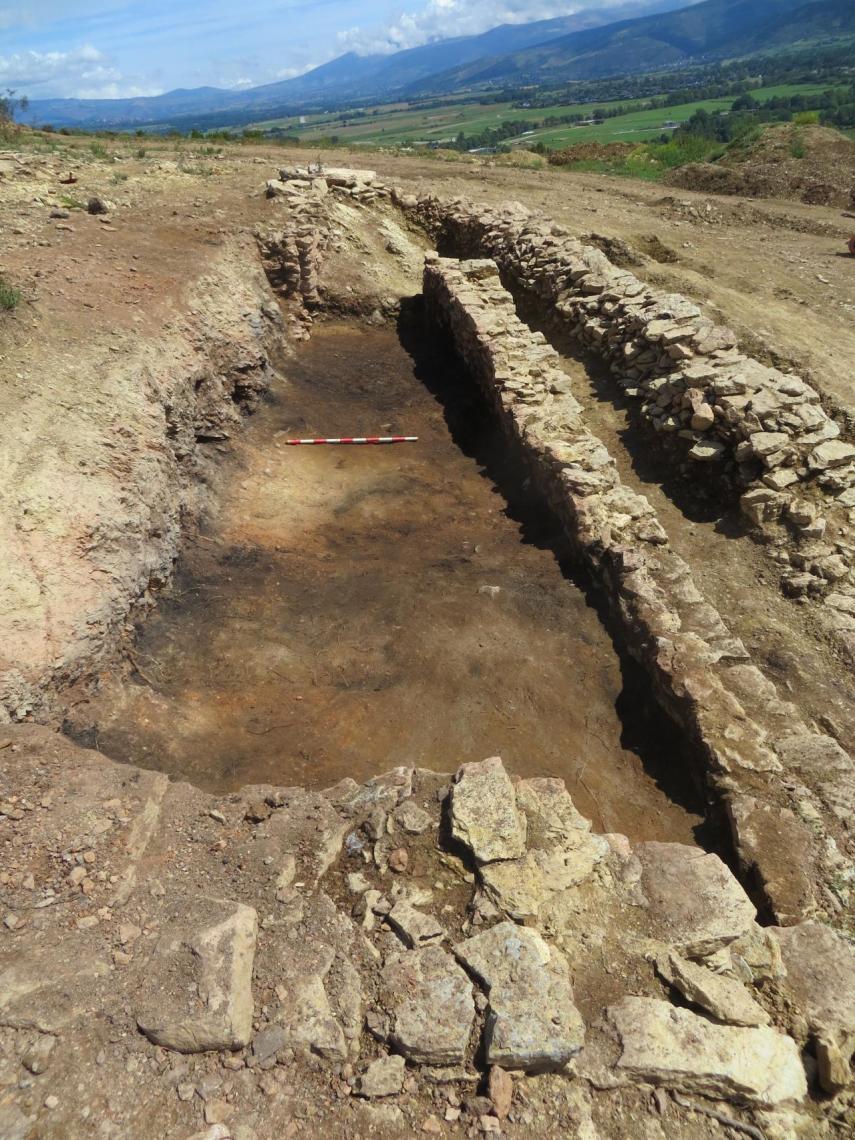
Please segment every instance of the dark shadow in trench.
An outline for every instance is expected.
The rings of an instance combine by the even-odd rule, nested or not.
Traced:
[[[623,648],[605,601],[571,551],[557,517],[534,488],[521,454],[515,454],[490,408],[446,335],[425,325],[423,298],[419,296],[403,300],[397,329],[401,343],[412,359],[415,376],[440,404],[452,439],[464,454],[477,462],[482,477],[490,481],[505,504],[503,512],[519,526],[521,541],[553,554],[563,576],[580,589],[608,634],[620,666],[623,688],[614,706],[621,725],[621,746],[638,756],[646,772],[669,799],[704,820],[692,830],[699,845],[731,863],[733,857],[726,827],[707,801],[701,768],[681,730],[653,698],[645,671]]]

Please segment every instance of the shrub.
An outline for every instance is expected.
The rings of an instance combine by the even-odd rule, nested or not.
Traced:
[[[22,295],[21,291],[11,286],[0,276],[0,309],[7,311],[11,311],[15,309],[22,299]]]

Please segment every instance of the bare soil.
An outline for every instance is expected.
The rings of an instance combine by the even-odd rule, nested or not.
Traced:
[[[675,735],[655,710],[645,706],[630,665],[624,668],[584,591],[562,573],[556,533],[521,492],[509,505],[493,476],[512,486],[492,425],[453,359],[423,341],[416,312],[403,320],[403,345],[392,329],[372,330],[341,323],[322,324],[285,368],[287,378],[252,422],[223,470],[219,500],[208,527],[192,538],[172,589],[143,628],[130,656],[136,668],[126,680],[104,677],[98,696],[74,707],[68,729],[114,758],[155,768],[213,790],[230,790],[252,782],[326,787],[347,775],[359,780],[402,763],[439,769],[495,751],[519,774],[564,777],[576,801],[604,828],[643,838],[690,840],[702,811],[685,774]],[[284,438],[380,433],[418,434],[418,444],[358,447],[288,447]]]
[[[694,163],[676,170],[666,180],[672,185],[694,190],[756,198],[781,198],[812,204],[850,208],[855,204],[855,143],[836,130],[813,125],[782,124],[766,127],[757,139],[730,148],[717,163]]]

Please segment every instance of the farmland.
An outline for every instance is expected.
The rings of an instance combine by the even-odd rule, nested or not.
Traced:
[[[463,132],[467,136],[476,136],[509,120],[527,120],[538,125],[533,130],[507,140],[511,146],[540,143],[549,148],[558,148],[578,142],[646,141],[661,134],[666,123],[683,121],[699,108],[712,112],[729,108],[735,98],[731,95],[683,103],[676,106],[638,110],[639,100],[629,99],[592,103],[557,103],[553,106],[530,108],[519,102],[453,102],[440,106],[396,103],[370,108],[360,108],[261,121],[252,125],[255,129],[283,131],[307,143],[334,142],[371,146],[404,146],[422,142],[439,145]],[[755,89],[750,93],[758,103],[793,95],[816,96],[829,88],[828,84],[778,84]],[[590,124],[549,123],[571,115],[581,115],[589,119],[597,109],[611,114],[601,122]],[[624,107],[628,108],[626,114],[613,114]]]

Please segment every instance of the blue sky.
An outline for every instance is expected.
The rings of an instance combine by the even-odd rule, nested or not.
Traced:
[[[10,87],[32,98],[61,97],[108,98],[156,94],[178,87],[218,86],[239,88],[289,78],[351,49],[362,54],[395,50],[454,35],[478,33],[501,23],[521,23],[606,5],[604,0],[353,0],[107,0],[0,0],[0,89]]]

